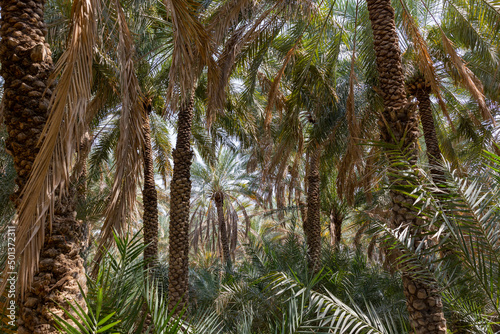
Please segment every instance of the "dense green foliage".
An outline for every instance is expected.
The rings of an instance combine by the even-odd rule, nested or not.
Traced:
[[[49,43],[54,60],[67,60],[56,67],[59,94],[69,101],[51,103],[52,112],[60,116],[59,127],[47,122],[44,145],[53,145],[54,157],[37,157],[36,163],[48,163],[43,175],[32,175],[30,181],[44,186],[27,188],[23,202],[39,203],[28,218],[35,222],[40,211],[51,215],[56,196],[66,186],[74,203],[76,220],[86,225],[80,252],[87,271],[87,286],[80,287],[87,308],[75,304],[53,316],[60,333],[227,333],[252,334],[333,333],[414,333],[404,292],[404,275],[429,285],[441,296],[449,333],[500,333],[500,148],[497,143],[500,106],[500,0],[401,0],[392,2],[403,71],[408,86],[416,76],[422,78],[431,93],[431,111],[440,152],[438,166],[431,165],[423,135],[410,153],[403,147],[408,127],[395,145],[379,141],[386,122],[374,47],[381,42],[374,40],[367,4],[359,0],[253,1],[240,0],[88,1],[89,12],[72,11],[70,2],[48,1],[45,9]],[[172,156],[178,111],[193,93],[194,104],[190,137],[194,153],[189,186],[189,254],[180,254],[189,264],[189,307],[169,312],[169,242],[170,184],[176,161]],[[151,143],[158,196],[158,262],[152,272],[145,272],[142,221],[142,129],[145,100],[150,102]],[[3,236],[9,225],[19,224],[35,231],[29,240],[51,228],[29,226],[9,198],[17,190],[14,160],[5,144],[10,135],[2,120],[0,128],[0,232]],[[319,174],[319,226],[321,237],[319,271],[308,268],[310,246],[305,226],[311,205],[313,172]],[[422,219],[417,231],[409,224],[397,226],[390,220],[397,205],[391,199],[397,193],[412,199],[402,211]],[[93,33],[71,44],[79,29],[81,15],[91,23]],[[0,267],[6,268],[9,241],[0,237]],[[3,315],[0,330],[8,334],[15,330]],[[418,114],[416,99],[407,92],[407,98]],[[229,259],[224,258],[224,242],[228,242]],[[90,140],[85,151],[83,133]],[[0,306],[8,307],[4,294]]]

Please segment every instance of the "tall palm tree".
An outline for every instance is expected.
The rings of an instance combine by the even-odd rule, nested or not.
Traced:
[[[321,206],[320,199],[320,169],[321,147],[318,145],[317,147],[312,149],[312,151],[309,155],[307,183],[307,212],[303,227],[308,246],[309,265],[309,269],[312,273],[316,273],[318,271],[320,263],[321,247],[321,229],[320,210]]]
[[[380,124],[381,138],[385,143],[396,144],[402,141],[402,146],[411,159],[415,159],[416,142],[418,135],[418,131],[414,108],[407,103],[401,59],[401,53],[398,43],[398,38],[394,18],[394,10],[389,0],[367,0],[369,15],[374,38],[374,47],[379,77],[380,90],[384,103]],[[446,333],[446,322],[443,312],[443,307],[440,295],[429,283],[425,283],[414,278],[407,269],[403,274],[403,282],[405,295],[407,299],[407,308],[410,315],[410,321],[415,333],[437,333],[442,334]],[[394,227],[409,226],[416,238],[421,238],[419,228],[420,222],[415,213],[407,212],[407,206],[412,204],[412,199],[392,191],[391,196],[393,204],[393,213],[392,223]]]
[[[278,15],[286,15],[293,11],[288,7],[296,5],[283,0],[257,3],[246,0],[235,0],[219,2],[211,2],[207,8],[195,1],[187,0],[181,2],[169,0],[165,2],[170,10],[174,31],[174,46],[169,78],[168,97],[174,109],[180,103],[178,114],[178,131],[176,147],[173,152],[174,164],[171,186],[169,269],[169,309],[178,312],[188,304],[188,267],[189,201],[191,193],[190,168],[193,155],[190,144],[194,99],[194,91],[204,68],[207,67],[208,79],[208,96],[207,123],[213,123],[216,110],[222,109],[226,90],[229,84],[230,76],[236,66],[237,61],[241,61],[243,51],[252,52],[261,41],[258,37],[273,31],[279,31],[285,22],[277,20]],[[180,92],[180,96],[174,97],[174,92]],[[186,64],[190,68],[186,71]],[[199,15],[203,12],[208,15]]]
[[[18,188],[13,198],[16,208],[22,211],[23,192],[30,176],[35,159],[39,151],[38,139],[43,130],[49,115],[49,103],[55,86],[48,81],[53,69],[50,47],[45,41],[47,30],[44,21],[44,0],[27,3],[16,1],[2,1],[1,6],[2,22],[0,32],[0,57],[2,64],[2,75],[5,79],[3,100],[5,121],[9,134],[6,145],[14,157],[14,164],[18,176],[16,180]],[[64,315],[60,308],[69,308],[68,301],[74,301],[85,308],[79,285],[85,290],[85,271],[80,253],[82,234],[82,223],[75,219],[72,193],[65,194],[61,191],[57,196],[53,220],[46,228],[42,227],[38,249],[32,255],[36,260],[36,264],[29,263],[33,258],[21,263],[20,289],[17,302],[19,310],[18,333],[56,333],[51,312]],[[22,243],[23,235],[18,235],[18,242]]]
[[[175,310],[178,313],[187,306],[188,298],[188,265],[189,243],[189,217],[191,188],[190,171],[193,154],[191,147],[191,128],[193,115],[194,95],[191,95],[188,101],[182,104],[178,113],[178,118],[177,139],[175,148],[172,153],[174,163],[172,179],[170,185],[170,217],[169,240],[169,311]]]

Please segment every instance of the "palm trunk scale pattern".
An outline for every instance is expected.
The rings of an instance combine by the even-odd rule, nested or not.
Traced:
[[[49,45],[44,41],[47,30],[44,21],[44,11],[45,1],[16,1],[6,0],[1,2],[0,57],[2,64],[2,75],[5,81],[3,98],[5,122],[9,136],[6,145],[13,156],[17,175],[16,181],[18,188],[12,199],[17,208],[20,202],[20,196],[28,180],[33,163],[38,152],[38,139],[47,120],[49,101],[51,97],[53,86],[47,87],[53,67]],[[73,195],[71,190],[69,196],[58,196],[52,226],[46,227],[44,244],[41,251],[38,271],[35,275],[31,288],[27,291],[22,300],[18,298],[19,313],[18,326],[18,334],[56,334],[52,313],[67,318],[61,307],[69,309],[67,301],[73,301],[86,308],[79,286],[85,291],[86,283],[85,269],[80,254],[84,232],[83,223],[76,220]]]
[[[306,238],[308,251],[308,266],[311,273],[315,273],[319,270],[321,251],[321,236],[320,213],[320,173],[319,169],[321,150],[317,148],[309,155],[309,168],[307,194],[307,212],[303,227]]]
[[[191,129],[193,116],[194,100],[194,94],[192,94],[187,102],[180,107],[178,115],[178,128],[176,146],[172,154],[174,162],[173,174],[171,184],[169,239],[169,311],[175,310],[174,314],[178,316],[183,309],[188,306],[188,281],[189,225],[190,201],[191,189],[190,170],[194,153],[191,148]]]
[[[404,137],[404,146],[411,159],[415,159],[416,142],[418,137],[417,117],[411,104],[407,102],[401,60],[401,52],[399,48],[394,18],[394,11],[390,0],[367,0],[370,20],[374,38],[374,46],[379,77],[380,93],[384,101],[384,108],[380,125],[382,142],[395,144]],[[410,322],[415,334],[446,334],[446,325],[441,298],[435,288],[416,279],[408,272],[403,272],[403,287],[407,302],[407,307],[410,317]],[[392,221],[393,227],[409,226],[415,238],[416,245],[420,240],[422,220],[407,208],[414,204],[412,199],[396,192],[391,191],[393,217]]]
[[[157,194],[154,177],[154,169],[153,152],[151,142],[151,132],[149,114],[151,111],[151,105],[147,104],[145,109],[144,122],[144,146],[143,151],[144,173],[143,204],[144,209],[143,214],[143,223],[144,243],[146,247],[144,250],[144,260],[145,258],[147,268],[153,269],[157,263],[158,257],[158,205]]]
[[[230,252],[229,248],[228,235],[227,226],[224,217],[224,211],[223,207],[224,203],[224,195],[220,192],[216,192],[214,195],[214,199],[216,206],[218,218],[219,228],[219,232],[221,241],[223,257],[223,261],[225,262],[228,269],[230,270],[231,266],[232,266]]]
[[[431,88],[430,84],[426,82],[425,78],[421,75],[417,75],[407,83],[408,93],[416,97],[418,102],[418,106],[426,147],[426,151],[431,172],[431,176],[436,180],[443,176],[443,171],[436,167],[439,166],[441,162],[441,152],[439,147],[439,143],[437,138],[435,125],[432,111],[430,98]]]

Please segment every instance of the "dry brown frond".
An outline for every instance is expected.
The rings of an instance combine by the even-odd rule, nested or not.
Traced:
[[[243,26],[233,31],[231,36],[225,43],[224,48],[217,61],[217,65],[213,74],[209,80],[208,91],[209,89],[209,100],[207,106],[207,127],[209,127],[215,118],[216,110],[222,109],[225,102],[225,92],[229,81],[230,75],[238,58],[241,54],[242,49],[268,30],[268,28],[275,20],[278,14],[283,11],[286,1],[279,0],[272,6],[261,13],[259,17],[251,22],[251,25]],[[223,6],[215,19],[210,23],[208,28],[212,35],[217,46],[222,46],[224,34],[225,36],[231,25],[237,23],[236,17],[228,18],[223,17],[225,11],[230,10],[232,15],[236,15],[236,12],[243,13],[249,9],[244,6],[249,6],[253,4],[244,0],[235,1],[236,5],[233,9]],[[229,22],[220,23],[219,20],[226,20]],[[226,5],[233,3],[230,0]],[[226,27],[227,30],[218,30]],[[219,73],[214,72],[219,70]],[[209,72],[211,68],[209,65]]]
[[[217,110],[221,110],[226,99],[226,90],[237,56],[240,52],[242,46],[241,39],[244,33],[245,27],[236,30],[226,43],[222,52],[217,62],[217,70],[220,72],[215,83],[213,80],[209,88],[209,95],[212,97],[208,100],[206,115],[206,126],[210,127],[215,118],[216,112]]]
[[[268,94],[266,109],[265,108],[264,128],[266,132],[270,132],[270,125],[272,118],[272,110],[274,106],[277,95],[279,95],[279,86],[281,79],[288,64],[292,58],[298,45],[300,41],[300,37],[296,42],[294,46],[288,51],[283,62],[283,65],[274,78],[271,84]]]
[[[378,179],[375,178],[375,175],[378,170],[376,163],[379,158],[381,154],[380,147],[376,146],[372,146],[369,151],[366,155],[366,160],[364,168],[360,182],[362,184],[364,193],[368,202],[371,203],[373,199],[372,189],[372,185],[379,183],[380,179],[385,174],[383,173],[379,175]]]
[[[494,126],[496,123],[488,107],[487,107],[482,89],[482,85],[476,85],[477,80],[470,69],[466,65],[462,59],[457,53],[452,43],[446,36],[443,31],[441,31],[444,48],[446,52],[450,57],[451,62],[454,64],[460,76],[461,82],[460,82],[471,94],[478,104],[484,120],[490,120]],[[472,115],[471,116],[477,123],[477,119]]]
[[[445,103],[442,98],[439,87],[439,82],[437,77],[432,59],[430,55],[427,43],[421,34],[416,22],[404,3],[400,0],[403,10],[403,25],[407,34],[411,39],[417,53],[417,63],[420,70],[424,75],[426,81],[430,83],[433,92],[438,100],[439,105],[448,122],[454,130],[454,125],[449,114]]]
[[[118,59],[120,71],[120,80],[122,104],[120,122],[120,132],[115,157],[116,171],[108,205],[105,216],[105,220],[101,230],[101,238],[95,259],[96,265],[94,269],[96,269],[103,255],[104,250],[113,238],[113,231],[120,234],[124,231],[131,212],[135,212],[137,186],[141,175],[142,169],[143,126],[144,111],[140,86],[136,75],[134,63],[135,49],[132,36],[129,30],[123,10],[119,1],[115,0],[114,3],[117,14],[119,36],[118,51]]]
[[[279,117],[281,118],[286,107],[286,98],[282,91],[278,89],[276,92],[274,101],[275,107],[278,112]],[[270,91],[273,83],[263,72],[259,71],[257,73],[257,77],[258,81],[263,93],[265,93],[269,94]]]
[[[67,48],[57,63],[51,81],[59,76],[59,81],[51,98],[50,107],[51,113],[44,129],[40,137],[41,147],[32,168],[30,178],[21,195],[22,199],[18,209],[19,213],[16,248],[16,256],[20,263],[18,277],[18,290],[23,298],[26,289],[31,285],[34,273],[38,270],[40,251],[43,245],[46,221],[48,217],[50,230],[54,210],[56,189],[63,194],[68,183],[74,159],[74,153],[77,152],[80,140],[85,133],[87,126],[85,117],[91,93],[93,48],[96,40],[97,32],[96,20],[99,4],[97,0],[75,0],[72,7],[72,25]]]
[[[169,85],[166,98],[170,102],[172,109],[176,109],[179,102],[178,95],[186,97],[190,95],[204,65],[209,65],[209,77],[213,78],[217,67],[213,59],[214,51],[214,47],[209,35],[200,21],[197,13],[201,3],[191,0],[164,0],[164,3],[170,15],[172,21],[174,37],[174,49],[172,55],[172,62],[169,74]]]
[[[213,40],[216,45],[222,45],[227,34],[231,27],[235,26],[241,16],[246,16],[255,6],[255,0],[228,0],[221,6],[217,10],[210,19],[207,25],[207,29],[213,37]]]

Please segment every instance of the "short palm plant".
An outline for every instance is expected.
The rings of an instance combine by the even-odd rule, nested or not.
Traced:
[[[368,262],[365,254],[345,248],[341,250],[329,247],[324,248],[322,259],[323,268],[317,276],[311,276],[307,269],[306,249],[301,231],[289,231],[280,237],[281,224],[277,223],[275,228],[267,229],[265,234],[256,237],[250,236],[250,242],[245,245],[246,260],[241,263],[232,280],[222,284],[220,294],[216,301],[216,310],[222,315],[226,329],[236,333],[403,333],[409,325],[400,311],[404,305],[404,297],[401,291],[401,279],[384,272],[380,265],[373,265]]]
[[[164,277],[160,274],[151,279],[148,275],[144,275],[145,266],[142,256],[145,246],[142,241],[141,235],[138,233],[132,236],[115,237],[116,249],[107,252],[96,278],[88,280],[88,291],[85,295],[85,300],[88,312],[77,306],[72,308],[72,312],[67,312],[69,322],[58,315],[54,315],[61,333],[75,334],[80,333],[90,334],[99,333],[127,333],[131,334],[148,333],[172,334],[177,333],[219,333],[220,325],[215,314],[207,312],[202,313],[202,317],[185,320],[173,317],[173,311],[168,312],[167,301],[167,284],[163,281]],[[187,310],[181,310],[180,315],[184,314]]]

